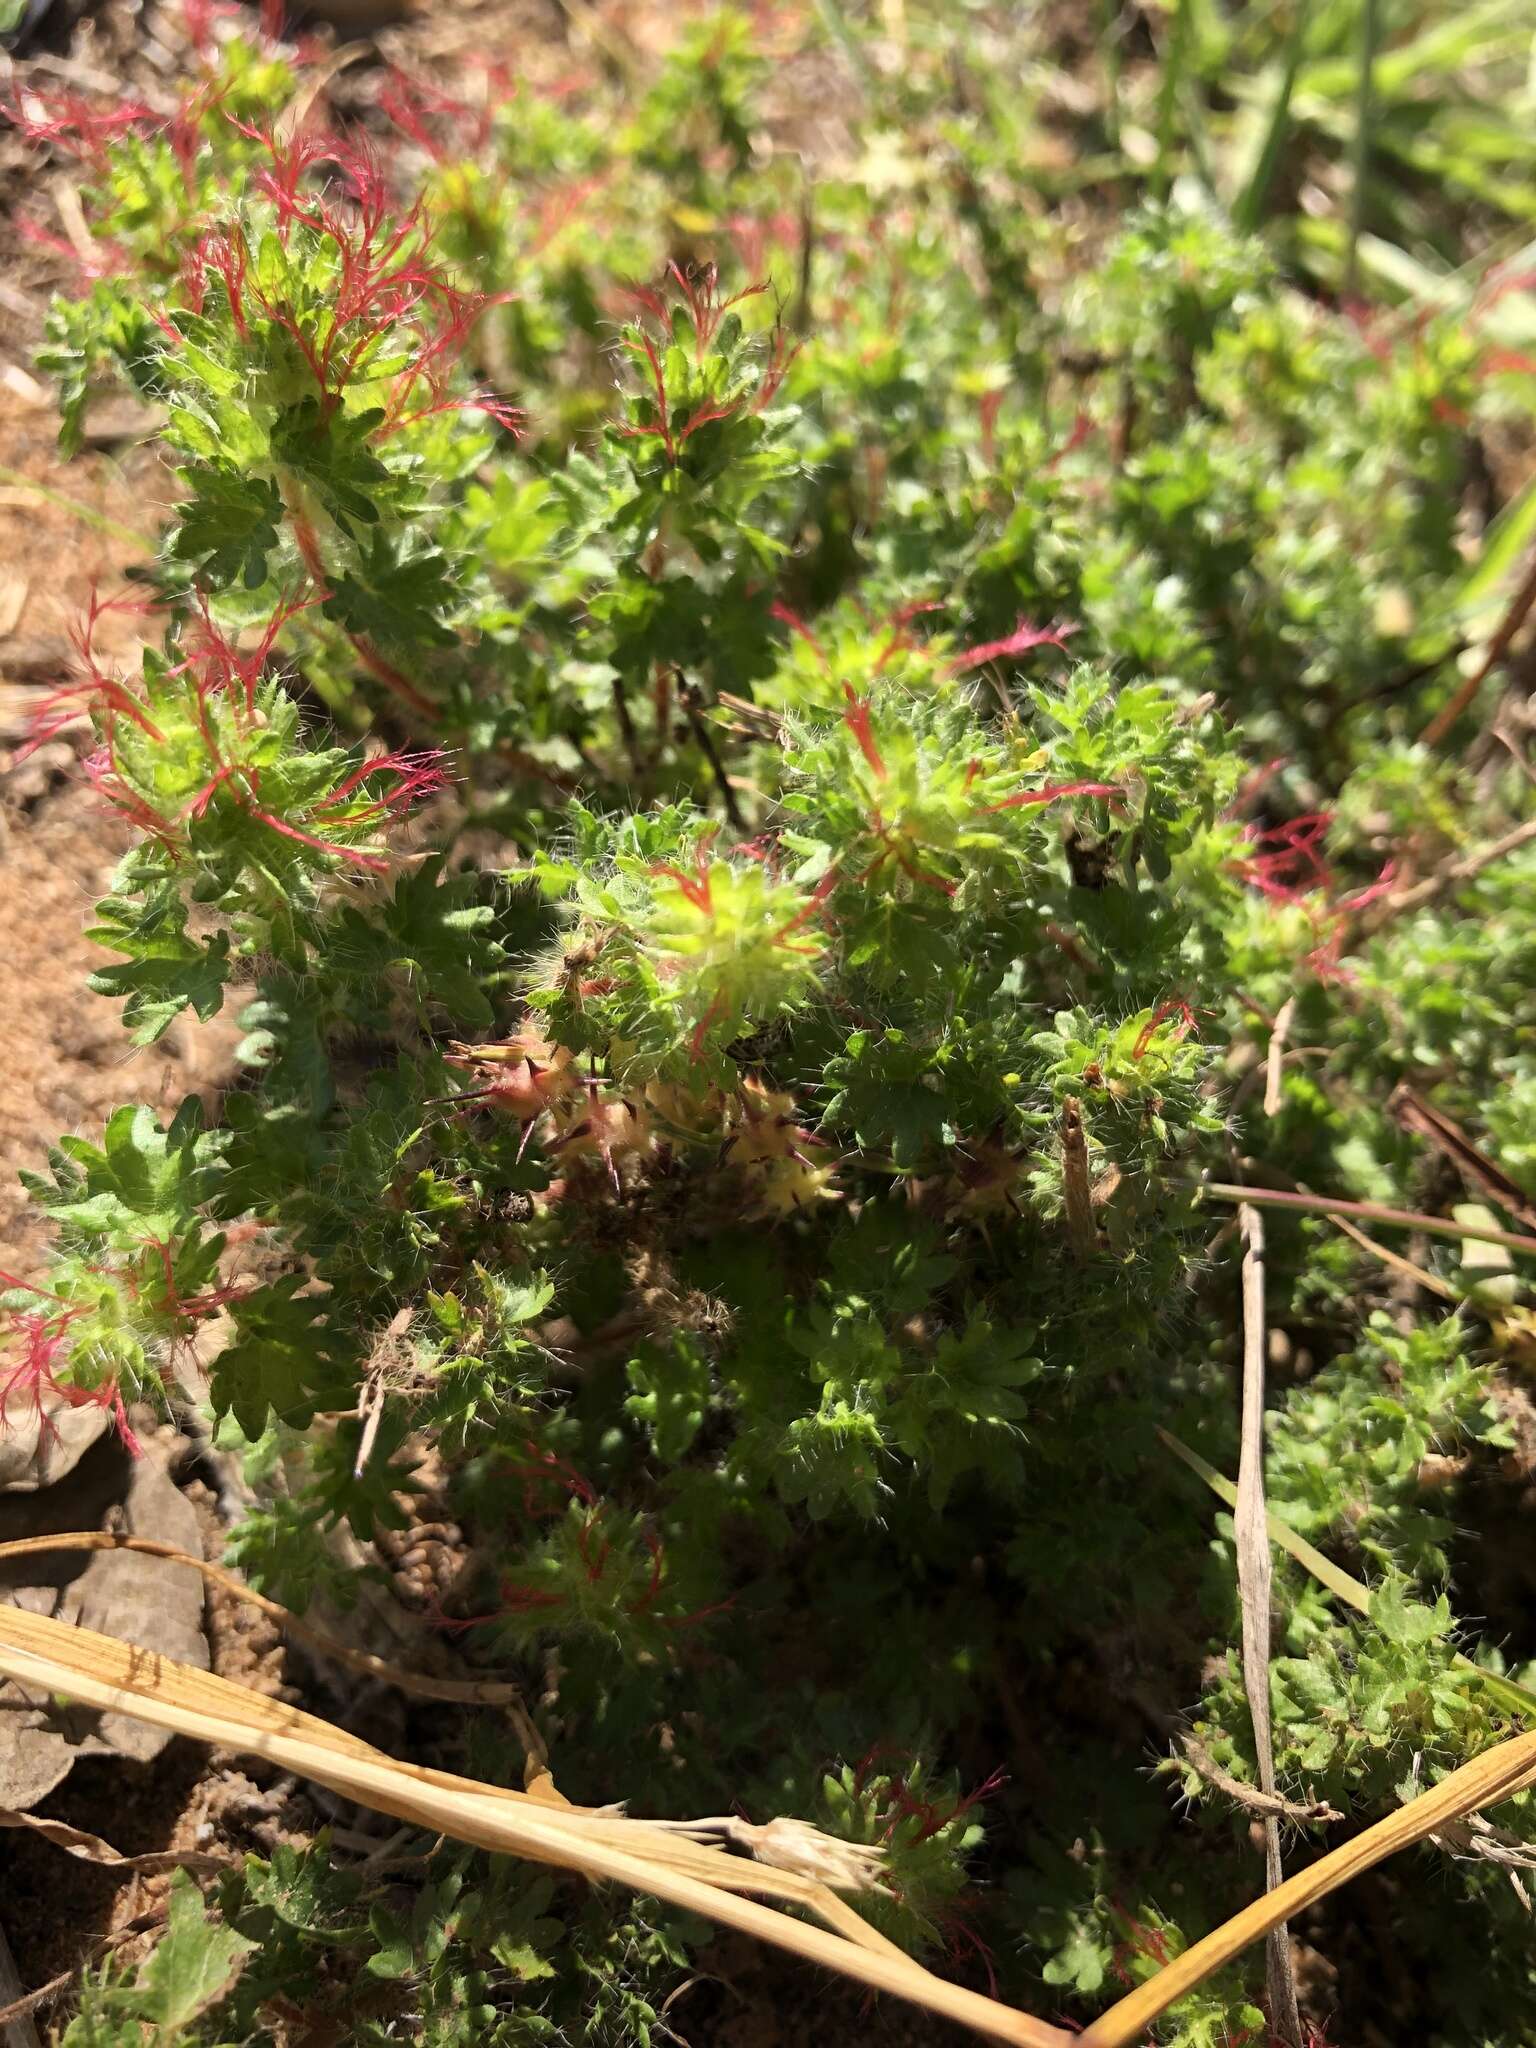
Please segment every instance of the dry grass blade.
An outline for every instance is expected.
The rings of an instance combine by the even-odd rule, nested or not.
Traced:
[[[1503,659],[1536,599],[1536,554],[1531,562],[1481,660],[1463,680],[1454,694],[1430,722],[1421,735],[1421,744],[1431,748],[1440,744],[1470,705],[1484,682]]]
[[[378,1811],[469,1843],[622,1884],[758,1937],[1019,2048],[1127,2048],[1168,2005],[1293,1914],[1373,1864],[1536,1782],[1536,1733],[1508,1740],[1249,1906],[1078,2036],[941,1981],[864,1929],[867,1942],[804,1923],[736,1894],[736,1887],[811,1906],[824,1888],[811,1880],[740,1859],[679,1833],[602,1812],[551,1807],[532,1797],[396,1762],[331,1725],[228,1682],[57,1620],[13,1609],[0,1611],[0,1673],[101,1710],[124,1712],[231,1751],[259,1754]]]
[[[1536,1870],[1536,1850],[1515,1834],[1474,1814],[1465,1819],[1448,1824],[1431,1838],[1437,1847],[1454,1860],[1489,1862],[1504,1871],[1518,1900],[1527,1914],[1532,1911],[1531,1900],[1524,1882],[1524,1874]]]
[[[17,1609],[0,1609],[0,1674],[98,1709],[125,1713],[218,1747],[264,1757],[374,1810],[474,1845],[626,1885],[796,1953],[877,1990],[891,1992],[991,2038],[1030,2048],[1068,2048],[1067,2032],[936,1978],[885,1941],[816,1876],[738,1857],[689,1834],[595,1810],[552,1806],[539,1798],[398,1762],[332,1725],[224,1680],[101,1635]],[[856,1859],[837,1861],[840,1844],[807,1828],[789,1856],[817,1854],[853,1889],[869,1882]],[[755,1893],[826,1915],[838,1931],[805,1923],[738,1893]]]
[[[277,1618],[326,1655],[423,1697],[476,1704],[514,1704],[519,1698],[516,1688],[505,1684],[455,1684],[419,1678],[380,1658],[354,1651],[304,1623],[279,1604],[255,1592],[235,1576],[164,1543],[103,1532],[80,1532],[0,1544],[0,1556],[57,1549],[127,1548],[199,1569],[206,1577]],[[709,1826],[711,1834],[731,1833],[736,1839],[757,1838],[751,1845],[764,1864],[776,1868],[758,1887],[814,1911],[850,1939],[905,1963],[909,1959],[858,1915],[821,1880],[826,1870],[840,1867],[838,1852],[850,1846],[830,1842],[802,1824],[780,1821],[755,1831],[734,1820]],[[494,1796],[530,1797],[540,1804],[578,1812],[555,1788],[547,1769],[537,1769],[525,1795],[492,1786],[478,1788]],[[535,1767],[545,1754],[542,1742],[530,1724],[524,1746]],[[308,1732],[336,1733],[326,1723],[305,1719]],[[444,1784],[464,1783],[430,1771],[425,1777]],[[864,1870],[863,1851],[855,1851],[852,1869]],[[591,1810],[590,1818],[603,1818],[619,1809]],[[674,1856],[687,1860],[687,1846],[679,1842]]]
[[[1162,2012],[1272,1929],[1374,1865],[1486,1807],[1498,1804],[1536,1782],[1536,1732],[1508,1739],[1456,1771],[1408,1805],[1402,1807],[1233,1916],[1126,1997],[1076,2037],[1077,2048],[1132,2048]]]
[[[124,1550],[163,1559],[198,1571],[205,1580],[269,1615],[291,1634],[326,1657],[362,1675],[377,1678],[414,1697],[450,1703],[506,1706],[513,1712],[520,1738],[533,1755],[543,1755],[543,1744],[526,1720],[519,1688],[509,1683],[484,1680],[461,1681],[432,1678],[411,1672],[373,1654],[353,1649],[310,1625],[280,1603],[256,1591],[233,1572],[161,1541],[106,1531],[58,1533],[0,1544],[0,1559],[59,1550],[105,1551]]]
[[[1260,1791],[1270,1800],[1278,1798],[1274,1772],[1270,1700],[1271,1560],[1264,1491],[1265,1303],[1263,1222],[1258,1210],[1245,1206],[1238,1211],[1243,1242],[1242,1275],[1243,1354],[1241,1444],[1235,1528],[1242,1625],[1243,1678],[1253,1724]],[[1271,1927],[1266,1939],[1266,1976],[1271,2026],[1291,2048],[1300,2048],[1301,2025],[1286,1926]],[[1272,1810],[1263,1816],[1267,1892],[1277,1891],[1283,1880],[1278,1816]]]
[[[1331,1592],[1362,1613],[1369,1610],[1369,1590],[1334,1564],[1273,1513],[1265,1513],[1270,1540],[1283,1547]],[[1161,1441],[1192,1470],[1232,1509],[1237,1506],[1237,1489],[1216,1468],[1167,1430],[1158,1427],[1157,1433]]]
[[[155,1852],[125,1856],[99,1837],[54,1819],[0,1807],[0,1829],[29,1829],[82,1861],[126,1873],[157,1874],[184,1868],[204,1874],[217,1874],[237,1867],[236,1859],[193,1850]]]
[[[1456,1303],[1465,1298],[1463,1293],[1423,1267],[1380,1244],[1345,1218],[1332,1217],[1334,1227],[1385,1266],[1449,1302]]]
[[[1283,1105],[1283,1079],[1284,1057],[1290,1029],[1296,1011],[1297,999],[1294,995],[1286,999],[1275,1017],[1268,1048],[1263,1106],[1265,1114],[1270,1117],[1279,1116]]]
[[[1406,1082],[1395,1089],[1388,1101],[1388,1111],[1402,1126],[1436,1148],[1453,1163],[1469,1184],[1516,1218],[1529,1229],[1536,1229],[1536,1203],[1532,1203],[1523,1189],[1490,1158],[1455,1121]]]
[[[344,70],[373,54],[372,45],[357,41],[345,44],[306,72],[304,85],[276,123],[275,133],[277,141],[284,145],[290,144],[304,129],[335,78]]]
[[[1215,1199],[1258,1207],[1284,1208],[1307,1214],[1351,1217],[1361,1221],[1422,1231],[1430,1235],[1497,1244],[1536,1257],[1536,1238],[1481,1225],[1475,1226],[1449,1219],[1374,1203],[1320,1196],[1307,1192],[1207,1181],[1200,1183],[1198,1192]]]

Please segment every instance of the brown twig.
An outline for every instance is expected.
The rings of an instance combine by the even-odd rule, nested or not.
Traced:
[[[696,743],[704,753],[721,794],[722,803],[731,826],[738,832],[745,830],[745,822],[735,792],[712,734],[703,715],[703,696],[698,684],[686,678],[681,670],[675,670],[678,693]]]
[[[34,1991],[15,1998],[0,2008],[0,2028],[14,2030],[17,2020],[27,2019],[55,2001],[76,1983],[79,1965],[52,1977]],[[108,1935],[97,1938],[88,1948],[82,1962],[91,1962],[116,1949],[132,1938],[164,1923],[168,1915],[162,1907],[135,1916]],[[29,2037],[34,2043],[38,2038],[34,2031]],[[4,1979],[3,1964],[0,1964],[0,1979]],[[4,2048],[12,2048],[11,2040],[7,2040]]]
[[[1283,1065],[1290,1027],[1296,1010],[1297,998],[1293,995],[1284,1002],[1274,1020],[1268,1048],[1263,1106],[1266,1116],[1273,1118],[1279,1115],[1283,1100]]]
[[[1110,434],[1112,456],[1116,470],[1123,470],[1130,455],[1137,424],[1139,407],[1136,385],[1128,373],[1122,376],[1119,407]]]
[[[1484,682],[1503,659],[1536,599],[1536,553],[1533,553],[1526,575],[1516,591],[1497,630],[1488,644],[1482,660],[1425,728],[1421,736],[1421,744],[1431,747],[1440,744],[1472,702]]]
[[[1507,751],[1526,780],[1536,786],[1536,769],[1526,756],[1517,739],[1504,729],[1501,724],[1497,723],[1492,728],[1492,738]]]
[[[187,1566],[237,1598],[261,1609],[290,1633],[326,1657],[362,1675],[377,1678],[412,1696],[452,1703],[506,1706],[513,1718],[521,1742],[535,1754],[543,1754],[543,1743],[528,1721],[517,1686],[499,1681],[436,1679],[410,1672],[380,1657],[342,1644],[222,1567],[155,1539],[104,1531],[54,1533],[0,1544],[0,1558],[62,1550],[126,1550]]]
[[[1270,1693],[1271,1561],[1263,1472],[1265,1352],[1264,1230],[1260,1212],[1244,1204],[1238,1212],[1244,1247],[1241,1267],[1243,1340],[1241,1446],[1234,1522],[1241,1607],[1243,1679],[1252,1721],[1260,1792],[1270,1799],[1277,1799],[1273,1758]],[[1285,1922],[1266,1930],[1266,1971],[1269,2027],[1292,2048],[1301,2048],[1301,2025]],[[1274,1892],[1283,1881],[1278,1815],[1271,1810],[1263,1819],[1267,1892]]]
[[[802,336],[809,335],[812,325],[812,299],[816,233],[814,203],[814,186],[807,167],[802,159],[799,222],[800,245],[797,290],[789,321],[790,331]]]
[[[717,692],[717,703],[731,711],[748,736],[774,744],[779,743],[783,736],[782,723],[774,713],[737,694],[721,690]]]
[[[1495,841],[1490,842],[1443,866],[1413,885],[1387,895],[1360,915],[1359,929],[1373,934],[1393,918],[1434,901],[1466,881],[1473,879],[1490,865],[1536,839],[1536,820],[1532,818]]]
[[[1068,1238],[1074,1257],[1081,1262],[1086,1261],[1095,1249],[1096,1237],[1092,1209],[1092,1191],[1088,1151],[1079,1101],[1070,1096],[1064,1101],[1060,1123],[1064,1207]]]
[[[612,681],[612,695],[617,719],[626,754],[633,773],[638,780],[642,773],[642,764],[638,738],[622,678],[616,674]]]
[[[1473,1225],[1379,1204],[1319,1196],[1305,1191],[1289,1191],[1260,1186],[1202,1182],[1198,1191],[1219,1200],[1328,1216],[1344,1216],[1388,1226],[1421,1230],[1429,1234],[1467,1241],[1499,1244],[1531,1256],[1536,1256],[1536,1236],[1525,1236],[1483,1225]]]
[[[0,2028],[6,2029],[5,2048],[31,2048],[31,2044],[41,2044],[34,2028],[28,2033],[21,2032],[21,2022],[30,2025],[31,2016],[53,2001],[75,1981],[75,1970],[66,1970],[48,1981],[34,1992],[14,1997],[0,2009]],[[0,1990],[6,1989],[11,1979],[0,1962]]]
[[[407,1306],[397,1312],[372,1350],[359,1395],[357,1413],[361,1428],[353,1470],[353,1479],[361,1479],[375,1448],[385,1410],[390,1370],[397,1365],[402,1356],[409,1356],[402,1343],[414,1317],[414,1310]]]
[[[1468,1136],[1463,1127],[1405,1082],[1395,1089],[1387,1104],[1389,1112],[1403,1128],[1422,1138],[1446,1156],[1468,1182],[1530,1229],[1536,1229],[1536,1203]]]
[[[1282,1820],[1300,1826],[1337,1822],[1345,1816],[1319,1799],[1303,1805],[1289,1800],[1277,1792],[1266,1792],[1233,1776],[1221,1768],[1209,1751],[1193,1734],[1187,1733],[1180,1737],[1180,1746],[1185,1759],[1198,1776],[1240,1808],[1260,1818]]]

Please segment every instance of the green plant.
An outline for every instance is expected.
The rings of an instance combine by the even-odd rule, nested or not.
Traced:
[[[1452,1198],[1389,1103],[1400,1081],[1422,1085],[1531,1191],[1530,842],[1453,870],[1529,815],[1520,768],[1427,747],[1479,611],[1509,591],[1518,550],[1468,569],[1467,435],[1524,389],[1486,339],[1447,314],[1414,324],[1298,297],[1277,254],[1174,187],[1086,254],[1048,217],[1003,230],[998,181],[1025,173],[1014,123],[948,104],[944,33],[918,8],[902,98],[944,176],[905,176],[870,69],[853,170],[818,193],[819,250],[753,149],[772,72],[743,16],[700,26],[626,117],[597,82],[555,106],[526,82],[482,114],[403,76],[380,99],[415,155],[283,123],[294,72],[278,55],[228,41],[173,128],[28,113],[35,136],[86,150],[103,275],[51,319],[67,442],[108,366],[160,403],[182,486],[145,603],[161,643],[127,676],[99,660],[90,628],[39,729],[90,713],[92,782],[137,836],[95,927],[117,958],[95,977],[141,1043],[227,1000],[245,1006],[240,1078],[214,1131],[128,1107],[33,1186],[59,1231],[54,1264],[4,1297],[19,1351],[2,1384],[38,1402],[177,1403],[204,1322],[228,1313],[205,1400],[258,1495],[230,1555],[293,1605],[356,1592],[339,1531],[390,1555],[421,1466],[473,1547],[432,1611],[474,1669],[539,1678],[560,1787],[581,1802],[806,1816],[889,1855],[878,1923],[1030,2005],[1087,2014],[1204,1930],[1254,1878],[1243,1849],[1258,1764],[1241,1676],[1231,1547],[1156,1434],[1165,1425],[1232,1464],[1235,1288],[1198,1181],[1249,1146],[1277,1179],[1410,1209]],[[1287,1573],[1275,1641],[1276,1764],[1289,1797],[1372,1816],[1507,1733],[1512,1710],[1457,1663],[1458,1515],[1516,1444],[1502,1369],[1523,1305],[1434,1250],[1399,1296],[1369,1248],[1316,1225],[1275,1231],[1269,1311],[1304,1375],[1275,1402],[1269,1480],[1275,1513],[1374,1581],[1366,1618]],[[259,2041],[273,2000],[358,2012],[359,2039],[647,2039],[697,1930],[443,1848],[395,1885],[285,1851],[226,1884],[202,1941],[233,1968],[198,2039]],[[1404,1873],[1497,1981],[1511,2040],[1536,2028],[1532,1988],[1488,1859]],[[1261,2036],[1260,1978],[1239,1966],[1174,2010],[1160,2037],[1193,2048]],[[1491,2039],[1424,1907],[1409,1939],[1435,2042]],[[1196,1701],[1188,1824],[1138,1775],[1145,1741]],[[90,1986],[74,2028],[158,2023],[144,1976]],[[490,1774],[519,1768],[505,1731],[463,1720],[443,1737]],[[1182,61],[1199,80],[1217,24],[1181,7]],[[1316,105],[1294,44],[1276,128]],[[1171,151],[1189,81],[1171,78],[1164,130]]]

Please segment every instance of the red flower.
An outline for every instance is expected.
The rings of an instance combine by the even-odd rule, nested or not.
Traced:
[[[869,699],[856,694],[849,684],[843,686],[847,707],[843,715],[843,722],[853,736],[871,770],[878,780],[884,780],[888,771],[873,734]]]
[[[790,631],[802,639],[826,666],[827,658],[825,651],[804,620],[781,601],[776,599],[769,605],[769,616],[789,627]]]
[[[671,880],[679,889],[691,906],[705,916],[712,916],[714,912],[711,878],[707,864],[707,844],[700,848],[696,856],[695,872],[691,875],[671,864],[665,863],[654,864],[650,871],[652,875]]]
[[[429,81],[392,65],[376,99],[380,111],[438,163],[446,162],[451,152],[468,155],[482,149],[490,137],[494,104],[489,95],[477,106],[437,87]],[[444,124],[444,133],[436,132],[430,124],[435,121]]]
[[[751,393],[740,391],[726,399],[705,401],[674,430],[671,405],[657,343],[641,321],[624,336],[621,344],[640,367],[651,387],[654,422],[626,424],[615,431],[625,439],[657,438],[662,442],[669,468],[676,466],[679,448],[702,427],[745,411],[760,412],[774,398],[797,352],[777,326],[772,337],[770,358]],[[756,283],[729,297],[720,296],[716,266],[712,264],[697,272],[672,262],[668,271],[688,311],[696,365],[702,363],[726,313],[739,304],[768,290],[767,282]],[[625,288],[625,297],[654,321],[669,343],[676,343],[678,308],[660,289],[633,283]]]
[[[165,126],[165,120],[142,102],[122,99],[106,107],[95,105],[82,94],[68,90],[42,91],[32,87],[13,93],[0,109],[28,143],[57,148],[97,168],[105,164],[111,143],[130,131],[156,132]]]
[[[1056,785],[1047,785],[1035,790],[1021,791],[995,804],[984,807],[981,814],[986,815],[1010,809],[1040,805],[1075,796],[1088,796],[1109,800],[1123,797],[1125,793],[1121,786],[1086,781]]]
[[[1388,861],[1374,882],[1347,896],[1334,899],[1336,877],[1322,850],[1332,816],[1329,812],[1306,813],[1282,825],[1262,831],[1249,831],[1249,844],[1266,850],[1245,855],[1231,863],[1232,872],[1275,902],[1303,908],[1316,938],[1305,962],[1323,981],[1349,978],[1342,964],[1342,951],[1351,917],[1391,888],[1396,864]]]
[[[57,1439],[57,1430],[44,1399],[50,1395],[71,1408],[97,1406],[110,1410],[119,1435],[131,1455],[140,1456],[140,1446],[130,1426],[115,1376],[94,1388],[79,1388],[60,1378],[56,1369],[67,1348],[67,1330],[77,1311],[66,1305],[51,1313],[29,1311],[11,1313],[11,1335],[21,1341],[22,1356],[0,1380],[0,1427],[8,1431],[12,1425],[6,1412],[17,1397],[32,1408],[39,1447]]]
[[[162,737],[132,687],[105,667],[96,650],[97,628],[107,613],[146,615],[154,611],[154,602],[129,593],[105,600],[93,588],[84,618],[73,622],[68,633],[83,673],[59,684],[44,696],[33,712],[28,738],[19,758],[24,757],[83,715],[93,715],[108,726],[115,716],[126,716],[154,739]]]
[[[86,710],[93,716],[102,742],[83,764],[88,780],[135,828],[176,853],[182,849],[184,820],[200,821],[223,793],[270,830],[371,873],[388,873],[388,862],[377,853],[353,843],[357,834],[387,821],[449,780],[442,750],[383,752],[347,771],[333,788],[309,800],[301,816],[278,815],[263,797],[259,772],[238,751],[258,714],[257,694],[283,626],[312,599],[286,602],[273,613],[255,644],[243,647],[227,638],[204,603],[184,633],[181,661],[166,673],[165,680],[189,685],[191,711],[200,733],[207,766],[206,780],[170,816],[159,810],[124,771],[118,742],[118,727],[126,719],[157,746],[167,744],[139,685],[107,671],[94,652],[95,627],[109,605],[95,598],[75,642],[86,673],[51,692],[39,710],[29,746],[35,746]]]
[[[430,414],[455,409],[479,409],[516,432],[521,416],[500,397],[488,393],[452,394],[448,385],[475,323],[485,310],[508,295],[461,292],[431,258],[431,235],[418,204],[397,217],[383,166],[363,144],[310,133],[283,142],[237,121],[240,131],[265,147],[271,160],[252,179],[277,212],[280,234],[286,238],[299,225],[332,242],[338,262],[331,303],[321,322],[301,321],[283,298],[257,285],[243,226],[230,226],[204,237],[184,266],[185,283],[194,311],[201,307],[210,271],[222,279],[237,332],[248,338],[251,307],[291,336],[314,377],[324,410],[332,411],[385,335],[414,334],[416,348],[396,375],[379,434],[384,437]],[[313,174],[324,167],[339,173],[344,196],[313,188]]]
[[[946,665],[946,673],[963,673],[992,661],[1021,655],[1041,646],[1062,648],[1068,638],[1080,629],[1075,623],[1059,622],[1044,628],[1037,628],[1021,620],[1014,632],[1005,638],[973,647],[954,656]]]
[[[1268,830],[1249,832],[1250,843],[1267,850],[1246,856],[1238,863],[1238,870],[1249,883],[1274,900],[1294,904],[1309,890],[1332,888],[1334,876],[1321,851],[1333,815],[1329,812],[1317,812],[1303,815]]]
[[[1192,1032],[1198,1036],[1198,1027],[1194,1012],[1188,1002],[1181,998],[1170,998],[1157,1005],[1147,1023],[1138,1035],[1132,1050],[1132,1059],[1138,1061],[1143,1057],[1160,1025],[1173,1015],[1180,1019],[1174,1031],[1175,1040],[1180,1042]]]

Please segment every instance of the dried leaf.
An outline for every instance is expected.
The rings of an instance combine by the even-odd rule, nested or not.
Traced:
[[[216,1676],[23,1610],[0,1608],[0,1671],[35,1688],[65,1693],[103,1712],[132,1712],[153,1725],[236,1751],[256,1753],[381,1812],[466,1842],[628,1885],[815,1960],[876,1989],[887,1990],[1018,2048],[1068,2048],[1072,2034],[936,1978],[897,1949],[816,1878],[735,1856],[708,1839],[710,1823],[695,1823],[697,1833],[585,1809],[553,1807],[526,1794],[398,1762],[334,1726]],[[755,1894],[816,1912],[828,1925],[817,1927],[738,1894]]]
[[[127,1873],[158,1874],[181,1868],[214,1875],[237,1867],[236,1859],[193,1850],[153,1852],[125,1856],[99,1837],[55,1819],[0,1808],[0,1829],[25,1829],[34,1832],[80,1860]]]

